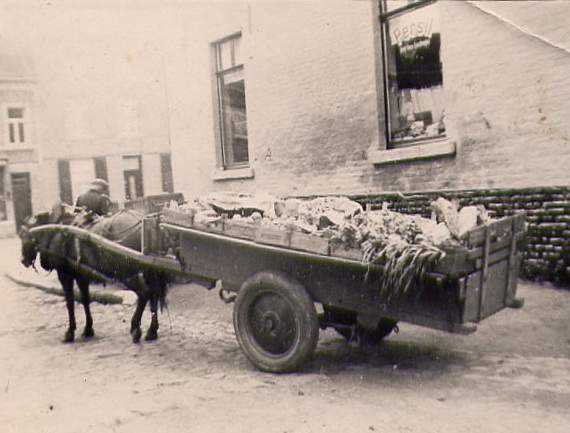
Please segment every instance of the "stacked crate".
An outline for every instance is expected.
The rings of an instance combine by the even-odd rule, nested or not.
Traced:
[[[362,251],[355,249],[331,248],[328,239],[315,235],[306,234],[291,228],[264,226],[259,226],[229,219],[221,218],[208,224],[201,224],[196,222],[192,211],[164,209],[162,213],[162,222],[184,227],[192,228],[217,234],[221,234],[262,244],[271,245],[324,255],[328,255],[356,260],[362,260]]]

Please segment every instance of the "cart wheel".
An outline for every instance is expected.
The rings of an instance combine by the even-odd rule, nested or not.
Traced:
[[[238,342],[248,359],[259,369],[268,372],[290,372],[296,370],[312,355],[318,342],[319,328],[315,306],[304,288],[299,284],[280,274],[269,272],[264,272],[255,275],[243,283],[238,295],[233,311],[234,328]]]

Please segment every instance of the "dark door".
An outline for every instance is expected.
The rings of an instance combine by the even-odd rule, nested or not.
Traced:
[[[19,231],[24,219],[32,215],[31,188],[30,177],[29,173],[13,173],[11,176],[12,190],[15,219],[17,231]]]
[[[134,200],[138,198],[143,197],[143,189],[142,174],[140,170],[124,170],[125,190],[126,200]]]

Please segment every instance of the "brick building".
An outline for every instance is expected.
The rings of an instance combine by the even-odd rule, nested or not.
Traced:
[[[405,212],[425,212],[431,191],[445,191],[467,202],[484,203],[498,215],[526,210],[532,224],[527,264],[533,263],[549,272],[567,273],[569,240],[570,128],[569,124],[570,68],[570,5],[565,2],[442,2],[425,1],[375,2],[329,2],[259,3],[190,8],[178,18],[189,24],[166,50],[168,62],[168,85],[171,95],[171,135],[176,189],[191,195],[209,190],[264,191],[285,195],[350,194],[364,201],[388,200]],[[402,201],[390,191],[415,195],[414,200]]]

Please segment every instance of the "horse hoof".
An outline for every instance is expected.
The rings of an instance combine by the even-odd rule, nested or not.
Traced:
[[[91,328],[85,328],[82,334],[82,335],[84,339],[88,339],[94,337],[95,334],[93,329]]]
[[[158,336],[156,331],[153,331],[149,329],[146,334],[145,337],[145,341],[153,341],[158,339]]]
[[[72,343],[74,340],[74,332],[72,331],[67,331],[64,336],[63,340],[61,341],[64,343]]]
[[[133,343],[139,343],[142,335],[142,332],[140,328],[139,328],[131,331],[132,339]]]

